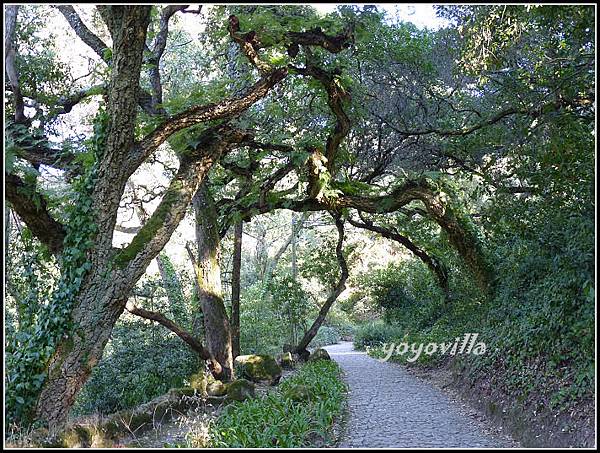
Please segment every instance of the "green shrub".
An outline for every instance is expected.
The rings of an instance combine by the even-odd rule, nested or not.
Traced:
[[[387,323],[364,324],[355,334],[356,348],[372,347],[371,355],[382,357],[381,344],[392,341],[409,343],[452,342],[455,337],[470,333],[479,333],[478,341],[484,341],[488,352],[482,356],[456,355],[456,363],[473,379],[492,376],[494,387],[523,401],[549,401],[551,406],[565,409],[579,400],[593,396],[595,331],[594,327],[594,219],[573,207],[568,211],[548,208],[548,203],[541,199],[524,206],[512,204],[492,213],[491,219],[496,221],[490,243],[496,278],[494,298],[485,301],[472,283],[469,274],[460,268],[458,261],[451,261],[451,303],[447,306],[437,297],[427,298],[433,293],[419,283],[427,280],[428,270],[422,266],[397,266],[385,269],[372,277],[366,274],[363,279],[372,281],[371,295],[385,311]],[[430,365],[443,361],[447,356],[422,354],[415,364]],[[409,355],[400,355],[390,359],[405,363]],[[514,219],[507,220],[509,210]]]
[[[313,348],[317,348],[328,345],[335,344],[339,342],[341,338],[341,334],[336,327],[329,326],[321,326],[317,333],[309,345],[309,347]]]
[[[139,327],[141,322],[136,321],[137,329],[128,322],[115,328],[114,337],[106,348],[103,359],[94,369],[91,376],[78,396],[73,411],[74,416],[98,412],[106,414],[137,406],[165,393],[170,389],[184,386],[184,380],[198,369],[199,363],[197,355],[183,345],[180,339],[167,336],[165,330],[156,326]],[[148,330],[156,329],[154,341]]]
[[[339,366],[335,362],[322,360],[304,364],[295,375],[283,381],[277,390],[262,398],[251,399],[238,403],[233,403],[226,408],[211,428],[211,446],[216,447],[264,448],[271,447],[295,448],[331,441],[331,429],[335,419],[341,414],[345,403],[346,387],[340,376]],[[295,397],[294,389],[303,385],[303,391],[310,397],[300,399]]]
[[[354,341],[354,347],[359,350],[364,350],[367,346],[368,348],[377,347],[389,342],[396,341],[404,336],[404,329],[388,324],[387,324],[382,321],[373,321],[375,322],[366,323],[358,327],[355,332]]]

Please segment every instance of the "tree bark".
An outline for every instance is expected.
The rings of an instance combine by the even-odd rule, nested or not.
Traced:
[[[223,299],[220,274],[219,256],[220,250],[220,238],[218,232],[217,214],[213,198],[205,181],[195,194],[192,201],[195,213],[197,252],[196,265],[200,304],[204,316],[205,338],[208,349],[213,357],[218,361],[222,368],[221,374],[217,377],[227,381],[233,379],[233,366],[232,339],[230,325]]]
[[[233,264],[232,273],[231,318],[232,350],[233,359],[240,354],[240,305],[241,273],[242,244],[243,232],[243,221],[239,220],[235,225],[234,236]]]
[[[112,237],[119,203],[126,181],[121,178],[121,168],[127,152],[133,143],[140,71],[146,32],[150,17],[150,7],[124,7],[115,7],[119,14],[112,31],[113,45],[113,64],[109,86],[107,111],[110,117],[106,141],[92,198],[99,232],[95,246],[90,255],[92,269],[83,283],[71,314],[74,327],[71,333],[60,342],[48,366],[48,376],[37,403],[36,412],[38,419],[47,422],[51,430],[55,431],[63,426],[77,394],[100,359],[113,327],[122,312],[129,294],[143,270],[125,275],[119,270],[110,272],[108,264],[112,250]]]
[[[16,63],[16,27],[18,11],[20,7],[19,5],[11,5],[6,7],[5,12],[5,71],[12,90],[13,98],[13,102],[15,110],[14,115],[14,121],[17,123],[23,123],[27,120],[24,111],[24,103],[23,96],[20,89],[19,78]]]

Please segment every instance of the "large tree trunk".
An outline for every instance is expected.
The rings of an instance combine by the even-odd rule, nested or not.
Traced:
[[[233,378],[233,366],[232,339],[229,321],[224,303],[221,284],[219,259],[220,245],[220,238],[218,232],[217,214],[214,201],[205,181],[195,194],[192,200],[196,218],[196,230],[197,252],[196,266],[200,304],[204,316],[205,338],[207,347],[213,357],[218,361],[222,368],[219,378],[229,380]]]
[[[78,393],[88,378],[94,366],[100,361],[105,346],[110,336],[114,324],[121,314],[125,305],[128,291],[124,291],[117,280],[103,277],[101,272],[95,272],[93,277],[81,292],[72,315],[75,328],[70,337],[64,339],[59,345],[49,365],[47,381],[40,395],[37,408],[37,417],[47,422],[51,429],[61,428],[65,421]]]
[[[193,194],[206,175],[214,159],[210,152],[218,154],[223,150],[223,145],[218,136],[214,136],[215,143],[203,143],[209,150],[206,159],[195,163],[182,161],[178,172],[155,211],[130,244],[115,255],[110,251],[94,250],[91,259],[96,265],[89,273],[77,298],[71,315],[74,327],[71,335],[61,340],[48,367],[48,377],[40,396],[36,410],[38,418],[47,422],[52,430],[61,428],[64,423],[77,394],[88,378],[94,366],[98,363],[115,323],[124,310],[129,295],[151,261],[165,245],[173,232],[186,213]],[[131,248],[142,250],[136,254],[130,253]],[[149,228],[153,229],[153,236],[146,236]],[[161,224],[157,230],[152,227],[157,224]]]
[[[83,283],[75,302],[71,317],[74,326],[71,333],[60,342],[48,366],[48,376],[37,403],[36,411],[38,418],[48,423],[51,430],[59,429],[64,423],[78,393],[101,357],[114,325],[123,311],[128,296],[138,278],[143,274],[143,269],[117,270],[109,271],[108,266],[112,252],[112,238],[119,202],[127,179],[122,174],[124,155],[134,142],[134,131],[140,73],[146,32],[150,18],[150,7],[123,6],[119,7],[107,7],[107,17],[111,22],[110,26],[113,43],[113,57],[108,94],[107,110],[110,119],[97,180],[92,197],[99,232],[95,239],[95,247],[89,255],[93,269]]]
[[[241,220],[236,223],[234,233],[233,264],[232,273],[231,316],[232,351],[234,359],[240,354],[240,313],[241,267],[242,249],[243,227],[243,221]]]

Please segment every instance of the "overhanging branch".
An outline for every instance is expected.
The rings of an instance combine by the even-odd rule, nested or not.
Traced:
[[[359,222],[349,217],[347,220],[353,227],[364,229],[375,232],[388,239],[394,240],[409,250],[423,262],[431,271],[435,276],[441,289],[447,298],[449,293],[447,268],[439,259],[429,254],[423,249],[418,246],[410,239],[406,236],[401,234],[394,230],[375,225],[370,221],[365,219],[361,216],[363,222]]]

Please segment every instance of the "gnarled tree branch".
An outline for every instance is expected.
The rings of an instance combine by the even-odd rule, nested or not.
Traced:
[[[51,217],[48,211],[46,202],[42,195],[36,192],[34,187],[27,186],[18,176],[11,174],[5,174],[5,185],[6,197],[11,204],[13,209],[27,225],[32,232],[40,241],[46,245],[53,254],[58,254],[62,252],[65,235],[65,229],[61,224]]]
[[[226,119],[241,113],[267,94],[269,90],[287,75],[287,69],[278,69],[262,78],[241,97],[224,100],[218,103],[193,107],[166,120],[138,143],[131,156],[132,167],[136,168],[153,152],[174,133],[199,123],[211,120]]]
[[[429,254],[423,249],[418,246],[410,239],[406,236],[401,234],[394,230],[375,225],[370,221],[361,216],[362,223],[350,218],[347,219],[350,224],[355,227],[372,231],[377,233],[386,238],[396,241],[412,252],[416,256],[428,267],[435,276],[439,285],[443,292],[446,300],[449,296],[448,273],[445,265],[436,257]]]
[[[269,201],[252,203],[244,209],[239,211],[243,217],[252,213],[261,214],[277,209],[290,209],[298,212],[327,210],[332,211],[338,211],[342,209],[356,209],[360,211],[373,214],[394,212],[404,207],[413,201],[422,201],[428,216],[442,227],[447,234],[450,242],[456,249],[484,292],[488,293],[492,290],[493,280],[490,266],[484,253],[480,242],[475,233],[465,223],[454,210],[443,194],[426,179],[416,181],[410,180],[386,194],[378,196],[371,196],[351,195],[342,193],[334,197],[323,198],[319,200],[311,197],[300,200],[294,200],[272,194]]]
[[[176,323],[160,313],[147,310],[132,305],[126,306],[127,312],[143,318],[154,321],[160,324],[173,332],[187,344],[204,360],[210,360],[211,356],[200,340],[196,339],[192,334],[188,332]]]

